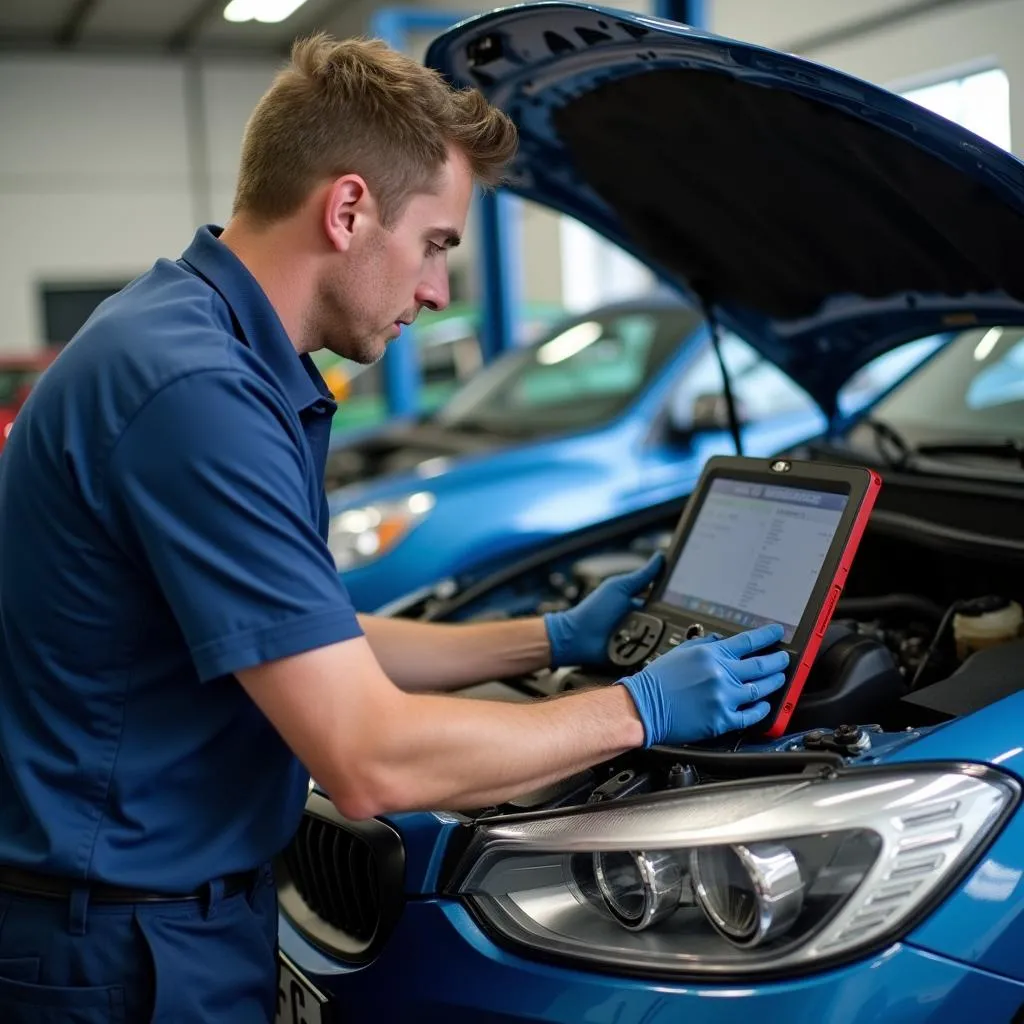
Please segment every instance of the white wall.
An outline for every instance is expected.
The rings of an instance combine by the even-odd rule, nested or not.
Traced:
[[[250,112],[271,81],[278,63],[213,61],[194,64],[178,60],[2,56],[0,64],[0,224],[0,350],[30,349],[44,342],[40,284],[104,284],[130,279],[162,256],[176,257],[188,244],[199,222],[223,223],[229,216],[243,131]],[[561,291],[557,217],[538,207],[525,207],[520,225],[526,257],[521,269],[522,295],[528,301],[559,302]],[[452,265],[465,267],[474,286],[478,255],[472,220],[465,245],[453,254]]]
[[[94,284],[127,279],[146,269],[158,256],[177,256],[187,245],[198,221],[227,216],[234,181],[235,165],[246,115],[273,73],[273,65],[200,67],[197,76],[183,61],[5,56],[0,62],[0,262],[0,349],[23,349],[44,340],[39,290],[41,282]],[[187,115],[200,88],[204,97],[199,118]]]
[[[1011,137],[1014,153],[1024,157],[1024,4],[1019,0],[975,0],[935,11],[844,42],[800,53],[810,58],[891,88],[909,87],[952,76],[960,70],[999,66],[1007,73],[1010,89]],[[854,5],[845,0],[774,0],[771,4],[754,0],[708,0],[711,29],[722,34],[775,47],[786,48],[813,35],[906,6],[907,0],[862,0]]]

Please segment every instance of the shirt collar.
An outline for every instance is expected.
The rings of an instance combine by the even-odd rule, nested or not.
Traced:
[[[207,225],[199,228],[191,244],[182,255],[182,261],[216,290],[231,309],[238,338],[264,360],[278,380],[298,413],[310,408],[319,413],[333,415],[337,406],[330,391],[309,355],[298,355],[267,295],[246,267],[230,249],[219,240],[222,227]]]

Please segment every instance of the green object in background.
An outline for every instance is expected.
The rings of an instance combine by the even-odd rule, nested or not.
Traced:
[[[442,312],[423,311],[417,319],[413,337],[418,349],[421,373],[420,414],[429,414],[441,407],[458,387],[483,366],[478,336],[480,309],[468,303],[454,303]],[[389,415],[380,366],[357,364],[322,349],[313,355],[313,360],[338,400],[338,410],[332,421],[332,435],[371,428],[383,424]],[[523,311],[519,344],[528,343],[566,313],[560,306],[553,304],[528,304]]]

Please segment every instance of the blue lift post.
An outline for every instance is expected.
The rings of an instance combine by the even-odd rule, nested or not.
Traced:
[[[483,321],[480,341],[482,358],[486,362],[515,344],[517,312],[519,299],[519,220],[515,197],[502,192],[484,193],[478,200],[481,248]],[[418,408],[420,369],[412,328],[406,328],[401,342],[390,346],[382,362],[385,392],[389,412],[394,418],[414,415]],[[447,12],[424,9],[384,7],[375,11],[370,20],[369,33],[397,50],[405,51],[413,33],[440,33],[466,16]]]
[[[691,26],[695,28],[708,28],[707,12],[708,0],[655,0],[655,14],[659,17]]]

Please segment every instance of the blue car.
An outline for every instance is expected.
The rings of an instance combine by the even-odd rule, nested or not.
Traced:
[[[544,540],[646,506],[651,500],[688,494],[709,455],[735,450],[724,403],[719,362],[700,316],[677,296],[655,295],[604,306],[563,322],[535,343],[504,355],[465,384],[439,411],[414,423],[399,423],[357,439],[341,437],[329,456],[326,477],[332,516],[329,545],[357,609],[369,612],[413,590],[442,583],[450,587],[488,574]],[[719,342],[739,413],[741,442],[747,453],[767,454],[823,428],[824,413],[803,388],[736,334],[723,332]],[[937,336],[918,340],[882,356],[843,389],[839,400],[846,413],[875,397],[943,340]]]
[[[400,423],[355,442],[342,442],[330,453],[326,475],[332,519],[328,543],[357,609],[371,611],[412,590],[446,580],[461,582],[495,570],[538,542],[649,504],[652,495],[678,496],[692,488],[704,460],[713,453],[733,450],[722,407],[720,370],[700,316],[677,297],[655,296],[605,306],[567,321],[534,344],[505,355],[469,381],[436,413],[414,424]],[[803,390],[737,336],[728,335],[722,344],[744,421],[743,440],[747,450],[768,453],[818,430],[825,423],[820,410]]]
[[[1024,264],[1017,258],[1024,215],[1024,165],[1008,154],[899,97],[809,61],[632,14],[567,3],[536,3],[471,19],[436,40],[426,58],[457,83],[477,85],[516,117],[524,140],[512,187],[587,222],[635,253],[800,386],[821,407],[824,428],[779,450],[793,457],[873,466],[885,481],[831,624],[785,736],[635,751],[507,803],[347,821],[313,783],[302,824],[280,862],[281,1024],[324,1020],[580,1024],[747,1024],[748,1020],[902,1024],[1024,1020],[1024,739]],[[646,506],[541,543],[488,577],[407,595],[388,614],[448,623],[566,608],[609,575],[640,563],[665,544],[686,500],[652,484]],[[616,680],[612,666],[569,667],[468,687],[465,698],[530,701]],[[915,339],[945,339],[886,394],[845,416],[838,396],[874,360]]]

